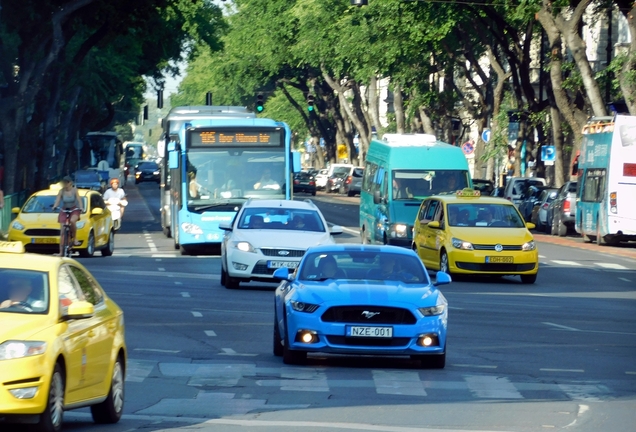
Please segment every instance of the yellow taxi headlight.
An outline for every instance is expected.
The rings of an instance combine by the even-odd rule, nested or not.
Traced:
[[[0,344],[0,360],[8,360],[43,354],[46,351],[47,343],[43,341],[20,341],[10,340]]]
[[[15,229],[20,231],[24,230],[25,226],[18,221],[14,221],[11,225],[11,227]]]
[[[474,249],[472,243],[456,238],[452,238],[451,240],[453,247],[457,248],[458,249],[469,250],[473,250]]]
[[[527,242],[522,245],[522,250],[525,251],[532,251],[536,249],[536,246],[534,240]]]

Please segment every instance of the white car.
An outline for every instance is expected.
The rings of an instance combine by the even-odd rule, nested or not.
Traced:
[[[222,223],[218,226],[226,231],[221,248],[221,284],[229,289],[238,288],[240,282],[258,281],[277,282],[273,277],[274,270],[283,267],[296,269],[308,247],[335,243],[332,236],[343,232],[342,227],[336,226],[329,228],[325,219],[317,207],[309,200],[302,201],[280,200],[247,200],[231,223]]]
[[[326,169],[321,169],[315,176],[316,188],[319,189],[325,189],[327,184],[328,178],[328,170]]]

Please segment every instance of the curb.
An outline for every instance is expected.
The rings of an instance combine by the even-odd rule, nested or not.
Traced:
[[[586,241],[581,237],[563,237],[553,236],[536,232],[532,232],[534,238],[537,242],[569,247],[586,250],[628,258],[636,260],[636,243],[622,243],[621,246],[614,246],[604,245],[600,246],[594,243]]]

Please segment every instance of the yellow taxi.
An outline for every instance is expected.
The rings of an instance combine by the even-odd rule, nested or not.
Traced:
[[[64,410],[90,406],[94,421],[98,423],[115,423],[121,418],[124,402],[124,382],[126,363],[126,352],[123,311],[106,294],[94,277],[75,259],[25,253],[21,242],[0,242],[0,430],[2,421],[10,423],[35,423],[37,431],[56,432],[61,429]]]
[[[27,252],[43,252],[54,253],[59,252],[60,232],[60,224],[58,220],[59,211],[54,211],[52,207],[59,191],[59,185],[55,184],[49,189],[36,192],[27,201],[22,208],[13,208],[11,212],[17,215],[9,226],[8,241],[18,241],[23,243]],[[101,250],[102,256],[112,256],[115,244],[112,216],[99,192],[86,189],[78,189],[79,194],[83,201],[84,210],[76,224],[77,231],[76,240],[81,244],[72,248],[84,257],[92,257],[96,250]]]
[[[464,189],[452,194],[432,196],[422,202],[415,221],[412,247],[428,269],[440,270],[450,274],[511,275],[519,275],[522,282],[530,284],[536,281],[538,270],[538,250],[529,229],[533,229],[535,225],[531,223],[526,223],[514,204],[502,198],[482,196],[479,191]]]

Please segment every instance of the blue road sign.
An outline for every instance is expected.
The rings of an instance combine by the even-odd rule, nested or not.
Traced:
[[[490,140],[491,136],[491,130],[489,129],[484,129],[482,132],[481,136],[483,141],[487,144]]]

